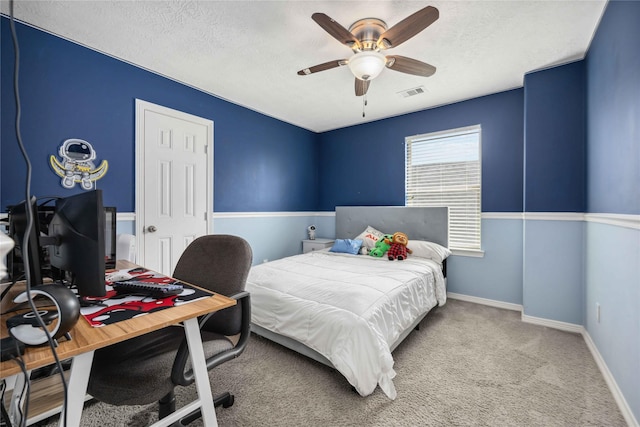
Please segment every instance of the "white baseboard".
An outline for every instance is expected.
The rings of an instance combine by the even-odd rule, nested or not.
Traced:
[[[611,392],[623,416],[629,427],[640,427],[640,425],[635,417],[609,369],[589,334],[587,330],[583,328],[582,335],[585,341]]]
[[[478,297],[471,296],[462,294],[447,292],[447,298],[465,301],[488,306],[522,312],[522,305],[510,303]]]
[[[569,332],[578,333],[582,333],[585,328],[581,325],[575,324],[553,320],[542,318],[526,315],[523,312],[521,320],[524,322],[544,326],[565,331]]]

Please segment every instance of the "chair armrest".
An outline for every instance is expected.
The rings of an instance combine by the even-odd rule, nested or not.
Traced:
[[[250,334],[251,314],[251,309],[250,296],[249,292],[242,291],[227,297],[237,300],[241,308],[241,332],[237,344],[231,349],[212,356],[206,359],[207,371],[227,361],[237,357],[244,351],[248,342]],[[180,345],[176,355],[172,369],[171,377],[174,384],[185,386],[192,384],[194,380],[193,370],[184,371],[186,364],[189,359],[189,349],[185,338]],[[212,312],[203,317],[199,322],[201,330],[208,319],[217,312]]]

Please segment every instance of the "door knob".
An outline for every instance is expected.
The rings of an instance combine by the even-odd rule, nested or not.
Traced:
[[[151,225],[152,226],[147,227],[147,231],[150,233],[153,233],[157,231],[157,228],[155,226]]]

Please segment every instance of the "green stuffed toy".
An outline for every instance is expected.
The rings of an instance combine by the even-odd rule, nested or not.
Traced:
[[[383,257],[384,255],[389,249],[391,245],[393,237],[392,235],[384,235],[375,243],[375,247],[368,254],[375,257]]]

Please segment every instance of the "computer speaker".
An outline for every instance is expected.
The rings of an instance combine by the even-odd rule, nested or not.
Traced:
[[[80,304],[76,295],[66,286],[58,284],[47,284],[33,287],[31,291],[31,297],[41,296],[50,300],[52,304],[47,304],[42,308],[38,308],[38,312],[47,329],[54,340],[64,336],[70,338],[68,333],[78,321],[80,314]],[[6,320],[8,331],[13,337],[25,344],[34,346],[44,344],[48,341],[45,331],[41,328],[34,312],[30,311],[12,317]],[[18,304],[26,302],[28,298],[26,291],[17,296],[13,301]],[[55,307],[55,309],[49,309],[45,307]]]

